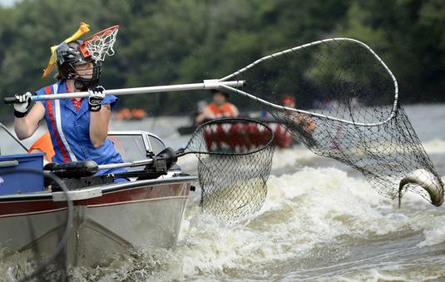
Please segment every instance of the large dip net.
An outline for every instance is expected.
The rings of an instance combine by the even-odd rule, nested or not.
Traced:
[[[212,214],[228,222],[233,222],[253,214],[259,210],[264,203],[267,192],[266,182],[270,174],[274,149],[272,143],[274,134],[271,129],[262,123],[247,119],[223,119],[206,122],[195,131],[182,154],[193,153],[198,157],[198,172],[201,189],[201,207],[204,212]]]
[[[378,192],[393,199],[402,196],[408,189],[418,193],[438,207],[443,201],[443,185],[404,111],[399,102],[397,80],[385,64],[366,44],[356,40],[343,38],[318,41],[294,48],[265,57],[220,80],[246,80],[246,86],[240,90],[227,86],[221,86],[226,90],[254,99],[276,119],[284,124],[295,139],[303,143],[315,154],[335,159],[360,171]],[[282,103],[283,96],[290,96],[297,104],[288,103],[285,108]]]

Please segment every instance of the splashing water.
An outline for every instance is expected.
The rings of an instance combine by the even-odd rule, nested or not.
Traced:
[[[445,281],[445,207],[435,208],[415,193],[406,193],[401,210],[397,208],[397,202],[381,196],[361,177],[346,167],[328,159],[316,156],[303,148],[297,147],[276,152],[273,163],[272,174],[268,182],[268,193],[262,209],[253,217],[232,226],[212,216],[201,214],[199,206],[199,191],[193,192],[189,201],[177,246],[170,250],[141,247],[129,255],[121,255],[114,258],[110,264],[91,268],[75,268],[70,271],[70,281],[244,281],[248,280],[269,281],[420,281]],[[421,128],[420,135],[425,148],[445,181],[445,136],[438,136],[436,124],[445,125],[445,118],[434,123],[428,119],[413,119],[414,128]],[[12,281],[29,268],[26,255],[0,260],[0,281]],[[408,114],[416,113],[420,116],[426,112],[443,116],[444,105],[408,107]],[[180,160],[182,166],[195,167],[196,157]],[[172,135],[165,140],[167,144],[176,137]]]
[[[247,279],[268,280],[349,281],[359,280],[396,279],[403,281],[412,281],[420,277],[445,277],[445,261],[437,252],[445,253],[445,230],[441,224],[445,218],[445,210],[432,207],[417,194],[407,194],[404,206],[398,211],[396,203],[378,194],[365,180],[349,177],[345,172],[335,168],[304,168],[293,173],[270,177],[269,191],[265,204],[257,216],[234,226],[230,226],[214,217],[201,214],[198,206],[199,198],[196,193],[190,200],[177,247],[171,250],[159,249],[139,249],[128,255],[116,257],[110,265],[93,268],[76,268],[71,271],[72,281],[136,281],[159,281],[184,280],[197,281],[243,280]],[[411,260],[419,261],[429,269],[421,271]]]

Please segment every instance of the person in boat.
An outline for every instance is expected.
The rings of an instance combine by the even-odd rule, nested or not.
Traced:
[[[213,102],[209,104],[204,108],[203,112],[196,117],[195,121],[197,125],[201,124],[205,120],[225,118],[234,118],[238,116],[239,112],[236,106],[226,101],[229,99],[229,94],[225,92],[218,90],[212,90],[213,98]]]
[[[306,117],[302,114],[289,111],[287,114],[296,124],[306,132],[308,133],[312,133],[315,129],[315,122],[312,120]],[[283,106],[285,107],[295,109],[296,107],[295,99],[291,96],[290,95],[286,95],[282,98]]]
[[[53,162],[62,163],[67,163],[75,161],[92,160],[99,165],[103,164],[122,163],[123,159],[114,146],[111,140],[107,139],[108,129],[111,112],[118,102],[118,98],[110,95],[105,96],[104,89],[99,83],[101,72],[101,64],[89,58],[85,58],[80,50],[81,40],[75,40],[68,43],[64,42],[57,47],[55,55],[58,72],[55,77],[57,82],[36,91],[36,95],[51,95],[55,93],[70,93],[84,91],[88,91],[88,98],[80,98],[40,101],[31,106],[31,92],[14,95],[19,102],[14,104],[14,128],[18,138],[22,140],[31,137],[37,129],[41,120],[45,119],[54,149]],[[100,170],[97,174],[124,172],[123,168],[106,170]]]
[[[313,133],[316,127],[315,122],[311,119],[303,115],[303,114],[288,110],[286,113],[286,118],[292,120],[294,124],[293,129],[297,131],[305,142],[308,147],[314,147],[317,143],[313,136]],[[284,95],[282,99],[283,106],[289,108],[295,109],[296,107],[295,99],[289,95]]]

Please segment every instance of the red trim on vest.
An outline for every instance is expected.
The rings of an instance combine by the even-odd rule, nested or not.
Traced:
[[[72,98],[71,101],[74,106],[76,110],[76,112],[79,112],[82,102],[83,98],[82,98],[79,100],[75,99],[77,98]],[[71,92],[69,86],[67,82],[66,84],[66,92],[69,93]]]
[[[71,161],[64,147],[56,128],[56,126],[53,114],[52,101],[47,99],[46,104],[47,102],[48,113],[51,124],[53,128],[53,132],[56,140],[61,150],[63,156],[64,162],[66,162],[67,163]],[[51,86],[45,86],[45,91],[47,95],[51,94],[52,90],[51,91]]]

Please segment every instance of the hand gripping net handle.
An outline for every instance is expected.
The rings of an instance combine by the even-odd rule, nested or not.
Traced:
[[[197,128],[181,155],[194,153],[198,159],[198,172],[201,189],[201,207],[204,212],[212,214],[228,222],[233,222],[253,214],[260,209],[264,202],[267,192],[266,182],[270,174],[274,149],[272,145],[274,134],[272,130],[264,124],[250,119],[221,119],[208,122]]]
[[[110,27],[99,32],[91,36],[84,40],[84,41],[80,47],[82,54],[85,58],[90,57],[96,62],[100,61],[104,61],[106,56],[113,56],[115,52],[113,46],[116,41],[117,34],[119,29],[119,24],[114,26]]]

